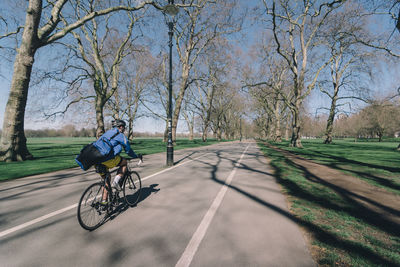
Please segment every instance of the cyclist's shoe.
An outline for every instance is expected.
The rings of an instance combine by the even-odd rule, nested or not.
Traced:
[[[117,181],[117,183],[113,182],[112,187],[114,187],[116,190],[121,191],[122,190],[121,187]]]
[[[107,200],[102,200],[100,203],[100,204],[105,206],[106,204],[107,206],[108,202]]]

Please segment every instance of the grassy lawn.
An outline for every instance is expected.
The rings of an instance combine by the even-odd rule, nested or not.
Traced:
[[[10,163],[0,162],[0,181],[55,171],[69,168],[78,167],[74,160],[76,156],[80,151],[84,145],[94,141],[94,138],[28,138],[28,148],[35,158],[36,159],[22,162],[12,162]],[[162,139],[138,138],[131,143],[131,146],[136,153],[140,153],[146,155],[166,151],[166,144],[162,142]],[[210,139],[205,143],[198,139],[191,141],[184,139],[178,139],[174,149],[177,150],[185,148],[196,147],[218,143],[216,140]]]
[[[345,197],[323,184],[306,179],[303,172],[279,152],[270,148],[259,142],[260,148],[271,161],[270,163],[275,172],[277,180],[281,185],[289,201],[289,205],[294,216],[293,220],[306,230],[312,243],[312,254],[320,266],[400,266],[400,231],[397,225],[382,223],[380,219],[366,213],[350,199]],[[386,143],[337,141],[331,145],[323,145],[321,140],[303,141],[304,149],[288,148],[288,143],[275,144],[281,148],[341,170],[361,178],[375,185],[400,194],[399,178],[400,170],[400,152],[395,151],[399,141]]]
[[[276,143],[272,144],[293,153],[342,171],[348,174],[358,177],[371,184],[385,189],[396,194],[400,194],[400,152],[395,150],[400,142],[400,139],[396,140],[393,139],[389,142],[373,142],[369,141],[361,142],[355,142],[352,140],[335,140],[331,145],[323,145],[321,139],[313,140],[302,140],[303,149],[289,147],[288,142]]]

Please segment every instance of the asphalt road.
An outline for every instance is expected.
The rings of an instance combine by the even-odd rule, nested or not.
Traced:
[[[146,156],[144,164],[139,168],[135,168],[141,175],[143,184],[142,199],[136,207],[125,209],[95,231],[89,232],[80,227],[76,215],[76,205],[85,188],[99,178],[93,171],[84,172],[77,168],[0,183],[0,266],[231,266],[315,266],[299,228],[291,219],[284,197],[274,179],[269,166],[254,142],[232,142],[196,149],[175,151],[175,167],[165,168],[165,153]]]

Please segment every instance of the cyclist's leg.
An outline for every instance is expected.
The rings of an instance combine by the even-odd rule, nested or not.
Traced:
[[[96,166],[95,164],[96,172],[103,178],[105,182],[106,188],[104,188],[103,187],[102,202],[106,202],[107,201],[108,191],[107,189],[109,184],[110,184],[109,177],[107,177],[108,169],[105,165],[101,164],[97,164]]]
[[[102,163],[104,165],[109,169],[119,166],[123,160],[123,158],[118,155],[117,156],[107,161]],[[118,172],[118,173],[114,180],[113,186],[115,186],[122,176],[123,175]],[[121,189],[117,187],[119,190]]]
[[[110,183],[109,178],[110,176],[105,175],[101,175],[102,179],[104,179],[105,183],[105,188],[103,188],[103,190],[102,203],[106,203],[107,201],[109,185]]]
[[[123,176],[126,172],[127,168],[127,160],[125,158],[121,157],[121,160],[119,164],[119,168],[117,172],[119,174]]]

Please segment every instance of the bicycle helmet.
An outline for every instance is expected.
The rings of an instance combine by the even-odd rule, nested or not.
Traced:
[[[126,124],[124,120],[118,120],[120,119],[112,121],[112,127],[119,127],[121,126],[126,127]]]

